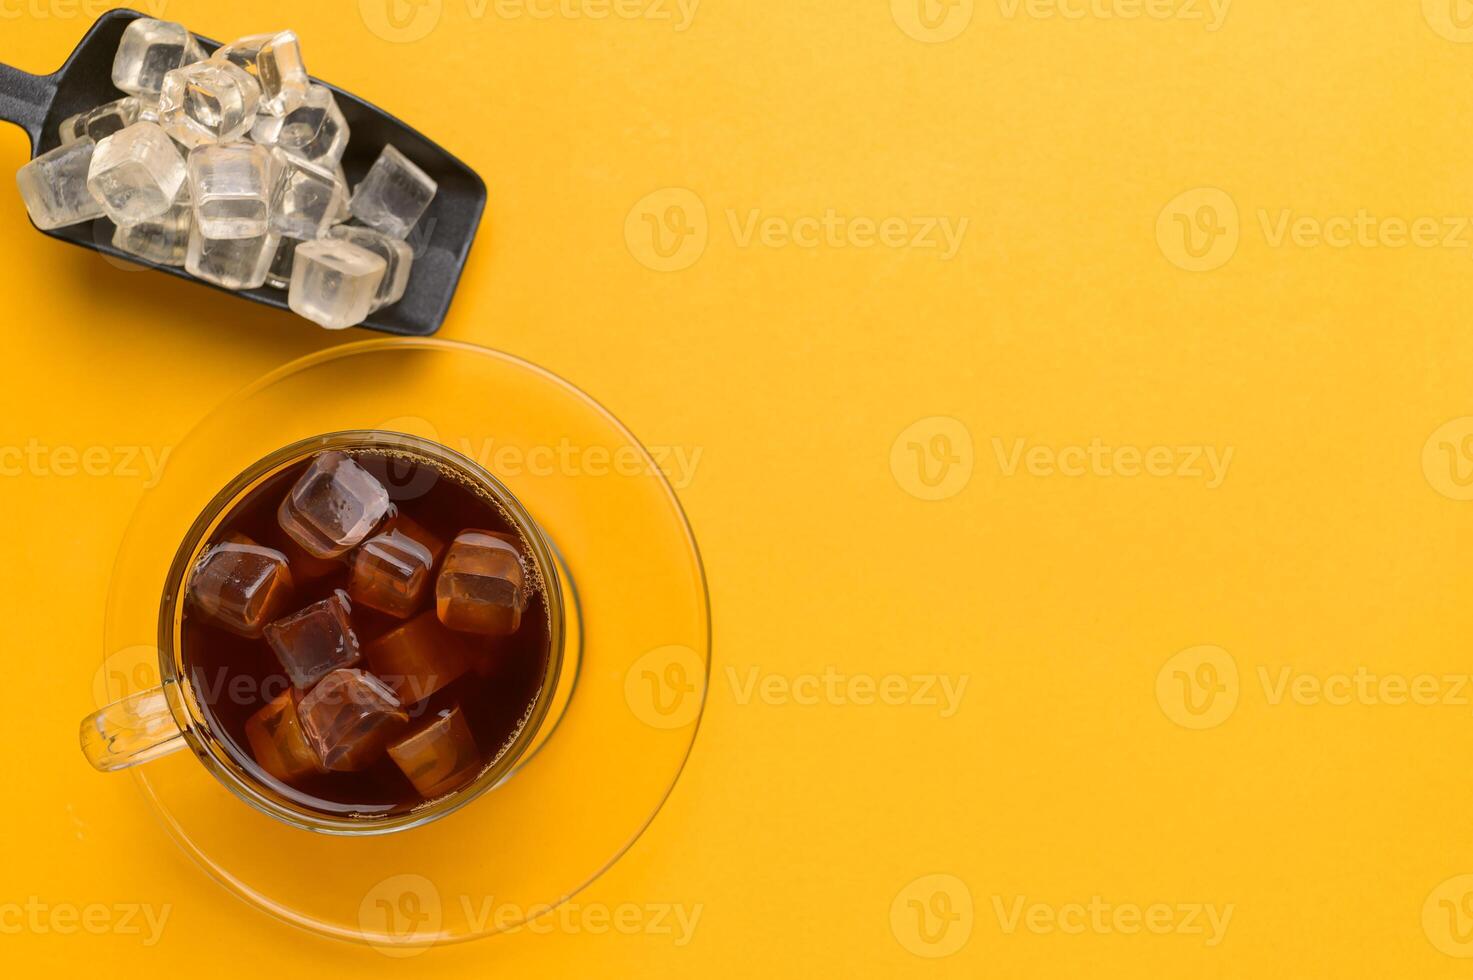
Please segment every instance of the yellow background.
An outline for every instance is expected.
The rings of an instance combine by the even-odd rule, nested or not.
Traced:
[[[127,271],[36,234],[14,192],[0,194],[0,264],[8,307],[0,445],[44,450],[0,481],[7,699],[0,717],[0,770],[6,774],[0,904],[147,903],[172,910],[156,947],[133,935],[0,930],[0,958],[19,972],[206,970],[217,976],[523,975],[760,976],[1466,976],[1472,864],[1469,667],[1472,505],[1451,467],[1473,468],[1468,447],[1473,401],[1473,198],[1473,37],[1452,0],[1235,1],[1214,26],[1206,1],[930,4],[924,21],[910,0],[703,0],[691,21],[588,17],[600,0],[564,0],[544,19],[510,3],[427,0],[384,20],[385,4],[163,1],[162,14],[218,39],[287,25],[300,32],[311,70],[411,120],[486,176],[489,214],[443,336],[501,348],[554,370],[598,397],[648,443],[700,448],[700,469],[681,495],[706,556],[716,640],[710,702],[690,767],[650,832],[578,902],[700,907],[691,940],[557,928],[433,951],[407,964],[282,927],[226,895],[176,851],[129,779],[90,772],[76,748],[76,720],[90,709],[111,560],[146,477],[60,474],[58,448],[170,446],[226,392],[299,355],[353,339],[162,276]],[[959,710],[742,696],[751,671],[792,680],[832,667],[849,676],[930,675],[968,683]],[[799,245],[741,233],[752,211],[791,222],[832,211],[846,218],[969,221],[956,255],[905,245]],[[1102,446],[1232,449],[1226,479],[1138,474],[1122,459],[1072,475],[1007,459],[1018,439],[1074,459],[1097,438]],[[71,0],[0,0],[0,60],[37,72],[55,68],[91,21]],[[1223,935],[1007,925],[1018,900],[1072,917],[1071,902],[1131,908],[1232,907]],[[1346,705],[1277,690],[1284,675],[1330,681],[1361,669],[1406,685],[1434,676],[1434,705],[1354,692]],[[641,206],[658,221],[683,215],[697,245],[672,263],[653,255]],[[1228,702],[1208,729],[1173,693],[1179,680],[1214,676]],[[912,928],[913,897],[922,911],[974,910],[929,944]],[[18,129],[1,129],[0,159],[17,168],[28,150]],[[1188,253],[1182,228],[1217,230],[1205,260]],[[1334,229],[1363,214],[1377,230],[1342,240]],[[1413,245],[1388,217],[1439,229]],[[934,501],[914,465],[952,481]]]

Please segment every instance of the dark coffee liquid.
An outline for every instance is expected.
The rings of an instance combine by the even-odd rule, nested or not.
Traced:
[[[290,786],[267,774],[253,759],[245,723],[291,685],[267,640],[242,638],[192,614],[186,604],[181,638],[183,663],[196,697],[214,732],[238,763],[265,785],[300,806],[329,815],[387,815],[409,810],[424,800],[397,765],[386,755],[363,771],[316,773],[294,779]],[[516,632],[503,638],[456,634],[474,648],[477,666],[418,704],[406,705],[412,731],[459,705],[485,765],[495,762],[521,732],[542,691],[549,666],[550,635],[544,585],[527,549],[523,547],[534,591]],[[448,546],[463,529],[497,531],[520,537],[519,532],[490,498],[479,493],[470,479],[417,455],[348,451],[349,455],[384,484],[397,513],[405,514]],[[285,607],[291,613],[349,588],[351,553],[340,560],[313,559],[294,544],[277,523],[277,507],[311,462],[310,456],[270,478],[237,502],[210,537],[212,545],[236,533],[287,555],[293,570],[293,591]],[[361,603],[352,603],[351,621],[361,649],[409,621],[384,614]],[[433,586],[415,614],[435,609]],[[368,670],[367,659],[356,666]]]

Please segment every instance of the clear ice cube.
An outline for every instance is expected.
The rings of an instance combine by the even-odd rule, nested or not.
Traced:
[[[191,609],[208,622],[244,637],[259,638],[268,623],[280,614],[283,603],[289,599],[293,586],[286,556],[278,551],[261,546],[243,536],[234,536],[206,550],[197,561],[187,586],[187,595]]]
[[[87,112],[77,114],[69,117],[59,125],[59,135],[63,145],[88,137],[98,142],[140,121],[151,121],[143,119],[145,103],[137,97],[129,96],[105,104]]]
[[[357,463],[341,452],[326,452],[317,456],[285,497],[278,509],[278,524],[304,549],[318,558],[334,558],[346,553],[367,538],[385,517],[390,507],[389,496],[383,486]],[[299,253],[313,243],[304,243]]]
[[[339,163],[351,137],[350,129],[331,91],[324,86],[312,84],[302,104],[280,116],[263,115],[258,117],[252,131],[252,139],[261,144],[275,146],[295,157],[327,166]]]
[[[96,144],[88,137],[71,144],[59,147],[32,160],[17,171],[17,185],[31,219],[38,228],[48,230],[75,224],[101,217],[106,213],[88,189],[87,179]]]
[[[361,670],[341,669],[329,674],[301,699],[298,714],[306,738],[325,768],[334,771],[355,771],[368,767],[381,758],[385,749],[406,727],[408,719],[395,695],[381,680]]]
[[[451,545],[436,582],[437,615],[443,624],[452,630],[495,636],[511,635],[519,628],[522,614],[528,603],[525,572],[519,548],[505,535],[479,530],[467,530],[458,535]]]
[[[140,18],[130,23],[124,31],[112,68],[112,81],[117,88],[132,95],[158,98],[167,73],[205,59],[205,54],[198,42],[181,24],[149,18]]]
[[[203,235],[210,239],[255,238],[271,232],[271,202],[278,172],[278,157],[267,148],[248,143],[199,146],[188,155],[188,174],[195,211],[195,220]]]
[[[339,182],[334,171],[291,156],[277,149],[275,153],[277,174],[271,205],[271,230],[277,234],[306,241],[321,237],[333,224],[347,196],[346,186]]]
[[[298,717],[298,694],[293,690],[287,690],[259,710],[246,722],[245,732],[253,757],[260,766],[276,779],[289,783],[311,774],[323,771],[315,752],[307,741]]]
[[[346,241],[379,255],[386,261],[386,273],[374,300],[374,311],[399,302],[406,291],[414,260],[413,249],[404,241],[371,228],[349,225],[339,225],[330,229],[328,237]]]
[[[425,546],[404,533],[391,530],[366,540],[355,552],[349,591],[354,600],[392,616],[404,619],[416,612],[431,583],[432,554]]]
[[[438,184],[391,144],[386,146],[362,183],[356,187],[350,203],[352,215],[365,224],[393,237],[405,239],[426,210],[437,193]]]
[[[259,86],[249,74],[230,62],[212,60],[188,65],[170,72],[165,78],[160,99],[160,122],[172,137],[189,147],[240,140],[249,134],[256,119],[260,96]]]
[[[288,237],[282,237],[280,241],[268,272],[266,284],[273,289],[284,290],[289,289],[296,248],[301,244],[300,240]]]
[[[276,235],[266,234],[251,238],[214,239],[204,235],[196,221],[191,221],[185,267],[190,275],[234,291],[259,288],[265,284],[271,263],[276,253],[279,240]]]
[[[292,311],[328,329],[343,329],[360,323],[369,316],[387,269],[385,260],[370,251],[338,239],[323,239],[302,244],[296,252],[288,301]]]
[[[360,660],[359,642],[350,618],[351,606],[345,593],[337,592],[331,597],[313,604],[289,616],[276,620],[265,627],[263,634],[294,685],[304,691],[334,670],[352,666]]]
[[[368,644],[364,652],[369,666],[394,692],[403,704],[412,705],[428,698],[466,673],[476,659],[466,638],[445,628],[432,609],[412,619]]]
[[[423,727],[389,746],[387,753],[424,798],[431,799],[449,794],[472,781],[483,767],[483,760],[460,707],[456,706],[441,711]]]
[[[160,218],[173,207],[186,178],[186,164],[177,147],[161,127],[153,123],[140,122],[121,130],[98,143],[89,168],[88,187],[114,224],[125,225]]]
[[[310,82],[304,64],[297,35],[290,30],[277,33],[253,35],[239,39],[218,49],[212,58],[231,62],[246,71],[256,79],[261,91],[260,111],[273,116],[280,116],[294,109],[305,101]]]
[[[155,264],[170,266],[183,266],[186,261],[193,222],[193,209],[187,183],[180,190],[173,206],[161,216],[150,220],[116,227],[112,241],[115,248]]]

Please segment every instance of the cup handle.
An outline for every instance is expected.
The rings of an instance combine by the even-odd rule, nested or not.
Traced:
[[[185,744],[184,737],[174,719],[164,689],[159,687],[131,695],[105,707],[83,720],[80,731],[81,747],[89,762],[99,771],[116,771],[154,760],[183,748]]]

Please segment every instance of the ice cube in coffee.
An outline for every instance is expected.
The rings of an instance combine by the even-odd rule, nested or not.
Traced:
[[[338,593],[272,623],[265,628],[264,636],[294,685],[301,690],[307,690],[330,672],[356,664],[360,657],[360,645],[350,617],[350,606],[346,594]]]
[[[392,530],[372,537],[357,549],[352,570],[351,595],[355,600],[394,617],[401,618],[411,615],[420,604],[430,584],[430,576],[433,559],[429,549],[409,535],[399,531]]]
[[[350,772],[368,768],[382,755],[388,744],[407,724],[408,718],[392,691],[379,679],[360,670],[342,669],[328,674],[301,701],[298,711],[306,738],[324,767],[328,770]]]
[[[318,457],[282,501],[277,514],[281,527],[308,552],[319,558],[339,557],[360,544],[388,513],[390,502],[385,488],[357,463],[342,453],[328,452]]]
[[[236,535],[207,550],[199,560],[187,585],[189,602],[198,615],[220,627],[245,637],[261,637],[268,622],[276,616],[290,596],[293,586],[286,556],[275,550],[262,547],[243,535]]]
[[[476,661],[468,640],[442,626],[434,611],[428,611],[374,641],[365,651],[370,669],[388,683],[403,703],[414,704],[423,701],[460,678]]]
[[[288,783],[323,770],[315,751],[306,739],[298,717],[297,693],[288,689],[246,721],[245,732],[253,757],[259,765],[275,778]]]
[[[519,548],[511,536],[482,530],[468,530],[457,536],[450,548],[436,584],[437,612],[442,622],[451,630],[505,637],[517,631],[527,602],[525,573]]]
[[[426,726],[388,747],[388,754],[425,799],[433,799],[458,789],[476,776],[483,765],[482,758],[460,708],[456,706],[438,713]]]

